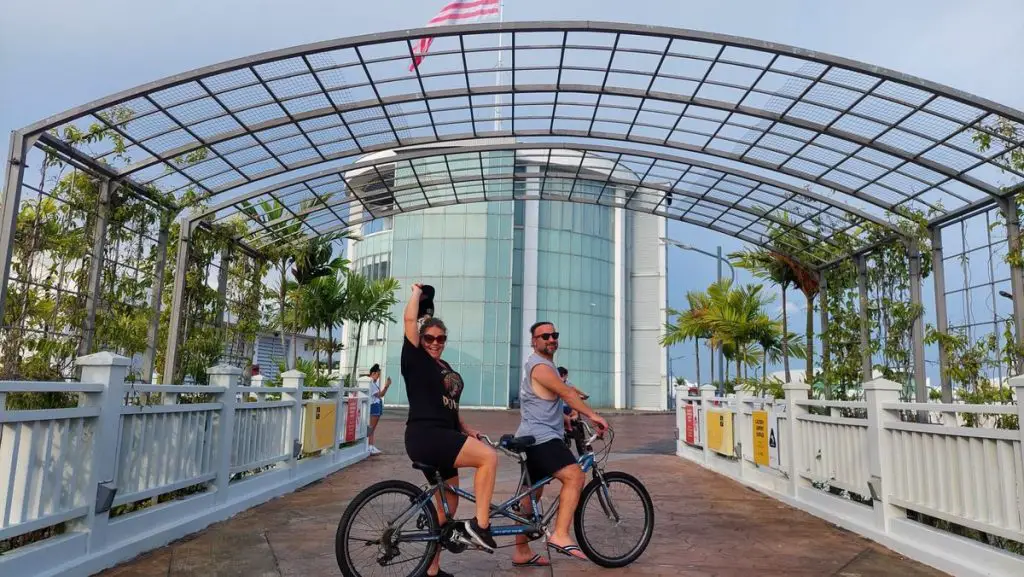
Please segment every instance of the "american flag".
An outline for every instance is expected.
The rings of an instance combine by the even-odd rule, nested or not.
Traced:
[[[475,22],[501,15],[501,0],[456,0],[444,6],[428,23],[428,27],[440,26],[452,24]],[[415,70],[425,57],[433,41],[433,37],[425,37],[420,39],[413,49],[414,55],[413,61],[409,68],[410,71]]]

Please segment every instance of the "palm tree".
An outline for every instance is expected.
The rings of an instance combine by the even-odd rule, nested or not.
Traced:
[[[783,361],[786,374],[786,380],[790,382],[789,356],[803,356],[806,360],[806,368],[805,379],[809,381],[814,370],[813,344],[814,328],[814,300],[820,288],[818,275],[781,251],[770,248],[757,248],[737,252],[729,255],[737,266],[751,271],[755,277],[770,281],[781,286],[783,315],[783,334],[787,336],[783,341]],[[806,318],[806,346],[803,351],[804,355],[798,355],[791,351],[788,341],[787,297],[786,292],[790,285],[797,287],[804,295],[807,301]],[[801,230],[792,226],[782,226],[769,234],[774,245],[790,247],[806,247],[811,245]],[[789,222],[785,214],[780,218],[785,223]]]
[[[286,213],[284,205],[276,200],[266,200],[254,205],[244,200],[240,205],[240,210],[250,218],[259,223],[266,229],[269,236],[276,238],[291,238],[301,232],[301,222],[297,219],[281,220],[282,216]],[[275,325],[280,334],[282,352],[287,350],[286,336],[288,309],[287,297],[290,287],[287,278],[288,268],[293,260],[293,252],[288,245],[272,243],[263,249],[269,261],[274,263],[280,275],[280,283],[277,289],[278,305],[278,313]],[[294,368],[294,362],[292,364],[287,367]]]
[[[676,322],[666,324],[666,332],[659,340],[663,346],[671,346],[685,341],[692,338],[694,341],[696,365],[696,377],[698,386],[701,382],[699,344],[701,339],[707,340],[712,337],[712,331],[703,318],[709,305],[709,297],[706,292],[698,291],[689,291],[686,296],[689,307],[686,311],[681,312],[673,309],[668,309],[668,316],[676,318]],[[712,380],[714,373],[714,355],[711,354],[711,368]]]
[[[317,361],[319,364],[319,354],[321,329],[326,325],[324,321],[325,297],[317,281],[344,273],[347,269],[349,261],[343,257],[334,257],[334,241],[347,238],[356,238],[352,232],[345,232],[308,239],[296,249],[293,260],[294,266],[291,271],[295,281],[293,302],[303,310],[297,312],[295,330],[299,331],[315,328],[317,332],[315,348]],[[292,365],[296,363],[296,334],[292,333]]]
[[[725,292],[719,291],[717,286],[712,298],[712,305],[705,315],[715,336],[713,338],[719,342],[721,346],[728,346],[736,365],[736,379],[742,378],[742,365],[749,362],[748,345],[757,342],[759,336],[771,330],[773,321],[764,311],[764,307],[774,299],[762,296],[762,285],[748,285],[734,290],[730,288],[731,282],[724,286]]]
[[[769,281],[779,286],[782,299],[782,358],[786,382],[791,382],[790,365],[790,353],[788,345],[788,323],[787,292],[791,284],[795,283],[796,277],[792,269],[788,266],[770,250],[759,248],[757,249],[745,249],[728,255],[736,266],[749,271],[757,278]]]
[[[319,285],[321,302],[321,324],[327,329],[328,335],[326,350],[328,357],[328,371],[333,369],[333,353],[341,347],[336,346],[334,338],[334,329],[341,326],[348,312],[348,295],[346,281],[346,275],[341,273],[319,278],[317,284]]]
[[[355,343],[355,353],[351,369],[350,383],[355,383],[360,347],[362,328],[368,323],[396,322],[391,311],[393,306],[397,303],[396,292],[400,287],[398,281],[390,277],[371,281],[364,275],[350,271],[346,274],[347,296],[345,319],[356,326]]]

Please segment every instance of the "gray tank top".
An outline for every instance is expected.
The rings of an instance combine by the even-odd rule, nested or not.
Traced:
[[[555,439],[563,439],[564,433],[562,403],[561,399],[546,400],[538,396],[533,390],[531,377],[533,369],[539,365],[548,365],[553,371],[557,370],[553,363],[534,352],[530,355],[525,364],[519,393],[520,401],[521,422],[516,432],[516,437],[527,436],[535,436],[535,445]]]

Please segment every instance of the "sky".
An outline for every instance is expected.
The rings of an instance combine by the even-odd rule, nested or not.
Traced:
[[[0,8],[0,97],[0,131],[8,131],[112,93],[195,68],[254,53],[306,43],[375,32],[420,27],[436,13],[446,0],[387,0],[379,2],[332,0],[177,0],[173,2],[114,0],[43,0],[11,2]],[[1024,3],[1019,0],[861,0],[854,2],[811,0],[724,0],[698,3],[688,0],[638,0],[615,2],[608,0],[505,0],[505,20],[603,20],[669,26],[736,35],[797,46],[888,68],[950,86],[1024,111]],[[669,305],[681,308],[685,291],[706,287],[715,277],[715,260],[700,254],[669,248]],[[670,237],[713,251],[719,243],[727,253],[743,246],[735,239],[679,223],[670,223]],[[692,345],[672,351],[672,373],[693,379]],[[803,327],[803,297],[791,294],[790,325]],[[924,302],[932,302],[931,282],[925,282]],[[0,137],[0,155],[6,159],[8,140]],[[748,283],[749,277],[741,272],[738,280]],[[928,373],[937,380],[932,362]]]

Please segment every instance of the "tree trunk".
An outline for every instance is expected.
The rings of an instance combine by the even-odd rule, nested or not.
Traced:
[[[814,370],[814,296],[807,296],[807,302],[806,325],[806,366],[805,383],[810,384]]]
[[[696,370],[696,377],[698,389],[701,385],[700,370],[699,343],[699,338],[695,338],[695,348]]]
[[[283,258],[279,265],[281,273],[281,277],[279,293],[279,325],[280,337],[285,366],[289,369],[291,368],[288,364],[289,359],[287,343],[285,333],[286,284],[285,285],[287,263]]]
[[[331,374],[333,370],[333,350],[334,346],[333,335],[333,325],[328,325],[328,344],[327,348],[328,362],[328,374]]]
[[[787,296],[787,287],[784,283],[782,286],[782,306],[783,310],[782,319],[783,324],[782,347],[782,352],[785,378],[786,382],[791,382],[790,361],[789,355],[788,330],[788,319]],[[766,356],[765,362],[768,361]]]
[[[736,378],[737,384],[742,377],[742,369],[741,358],[739,354],[737,354],[736,359]]]
[[[321,337],[321,327],[317,325],[316,330],[316,334],[314,346],[315,365],[318,371],[320,368],[320,359]]]
[[[290,339],[291,343],[291,365],[288,370],[294,369],[297,365],[297,335],[293,332]]]
[[[351,369],[351,373],[349,387],[355,387],[357,382],[357,371],[361,340],[361,333],[363,325],[364,324],[360,323],[357,326],[354,357]]]
[[[762,374],[762,380],[765,385],[767,385],[767,369],[768,355],[768,351],[767,347],[763,347],[763,351]]]
[[[710,378],[709,383],[715,383],[715,350],[714,346],[710,346]]]

